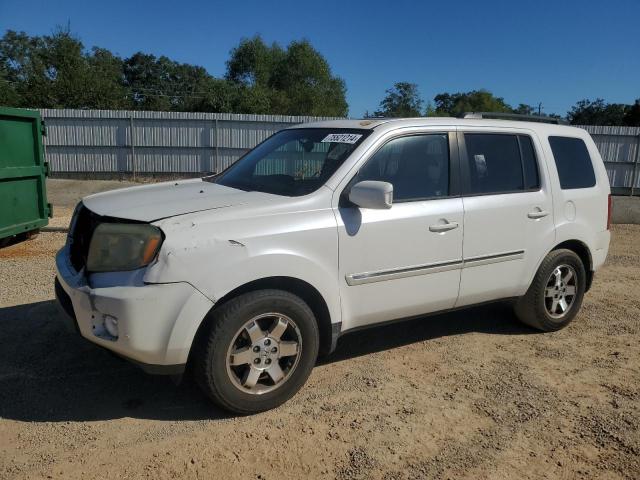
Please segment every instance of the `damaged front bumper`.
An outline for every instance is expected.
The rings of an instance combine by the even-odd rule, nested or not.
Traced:
[[[86,339],[131,361],[150,373],[161,374],[179,374],[184,371],[193,339],[201,321],[214,304],[209,299],[188,283],[184,282],[165,284],[145,284],[91,288],[82,272],[76,272],[69,260],[69,248],[65,246],[56,256],[56,295],[61,306],[69,317],[68,324]]]

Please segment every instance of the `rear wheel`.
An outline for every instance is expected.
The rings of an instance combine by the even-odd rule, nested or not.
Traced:
[[[586,272],[580,257],[571,250],[559,249],[549,253],[542,263],[533,281],[526,294],[517,301],[515,311],[520,320],[533,327],[545,331],[556,331],[568,325],[577,314],[582,304],[586,283]]]
[[[197,342],[193,357],[196,379],[203,390],[213,401],[225,409],[244,414],[271,409],[287,401],[300,389],[308,377],[314,365],[318,354],[319,336],[315,317],[306,303],[298,297],[288,292],[276,290],[262,290],[245,294],[231,300],[213,312]]]

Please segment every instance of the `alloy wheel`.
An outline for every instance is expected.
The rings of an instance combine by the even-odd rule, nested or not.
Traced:
[[[299,329],[294,321],[287,316],[279,313],[266,313],[255,317],[245,323],[241,329],[236,333],[227,353],[226,360],[226,370],[234,386],[244,392],[251,394],[263,394],[274,390],[286,382],[291,376],[298,364],[301,356],[302,346],[302,337]]]
[[[551,274],[547,282],[545,289],[544,301],[546,310],[550,317],[557,320],[562,319],[571,309],[575,301],[578,287],[578,278],[575,270],[571,265],[564,264],[556,267]]]

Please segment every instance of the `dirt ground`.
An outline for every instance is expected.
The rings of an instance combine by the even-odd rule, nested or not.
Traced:
[[[190,381],[175,387],[167,378],[150,376],[63,329],[53,297],[54,253],[64,243],[64,233],[42,233],[37,239],[0,249],[0,478],[81,478],[294,479],[307,478],[346,479],[517,478],[583,478],[640,479],[640,226],[616,225],[607,264],[598,274],[577,319],[562,332],[541,334],[517,323],[508,305],[498,304],[376,328],[341,338],[337,352],[316,366],[308,382],[297,396],[276,410],[253,416],[233,417],[212,406]]]

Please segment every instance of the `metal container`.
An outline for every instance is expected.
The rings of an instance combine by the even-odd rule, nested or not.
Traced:
[[[29,234],[48,224],[48,218],[52,216],[52,206],[47,203],[45,178],[48,174],[48,166],[44,159],[42,136],[46,133],[38,111],[1,107],[0,112],[0,239],[22,234]]]

